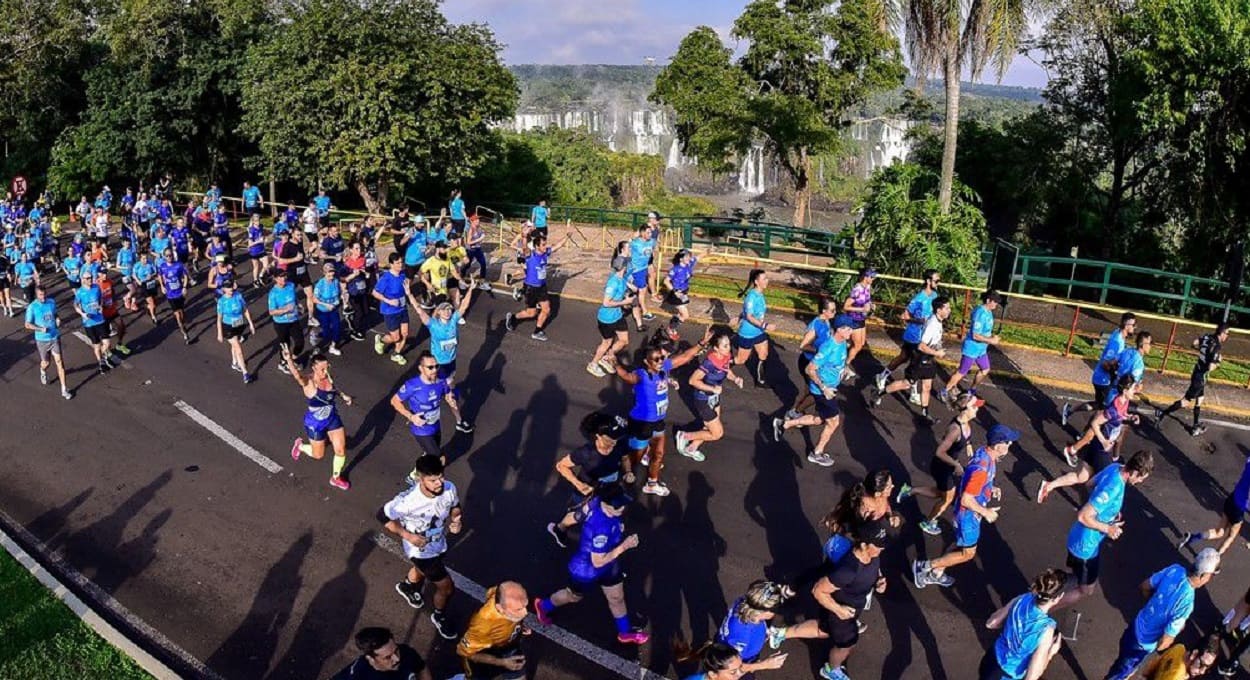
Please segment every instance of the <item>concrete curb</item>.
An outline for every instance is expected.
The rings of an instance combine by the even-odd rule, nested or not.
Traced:
[[[100,637],[126,655],[157,680],[179,680],[185,678],[199,678],[205,680],[224,680],[187,652],[166,638],[58,557],[49,553],[42,543],[6,514],[0,511],[0,545],[30,573]],[[171,665],[180,667],[177,671]]]

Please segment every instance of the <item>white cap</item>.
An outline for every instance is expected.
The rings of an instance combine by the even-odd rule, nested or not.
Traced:
[[[1215,548],[1207,547],[1200,551],[1196,557],[1194,569],[1198,575],[1219,573],[1220,567],[1220,554]]]

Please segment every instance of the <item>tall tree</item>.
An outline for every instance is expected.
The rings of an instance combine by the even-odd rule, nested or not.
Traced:
[[[905,73],[897,40],[889,30],[885,6],[877,0],[753,0],[734,24],[733,37],[748,44],[741,58],[734,62],[730,51],[710,27],[700,27],[685,37],[670,64],[659,74],[652,100],[672,107],[677,113],[677,134],[686,154],[698,157],[702,163],[723,169],[730,160],[747,152],[755,144],[762,144],[767,156],[776,160],[789,178],[795,193],[794,224],[805,224],[812,191],[814,157],[837,150],[852,113],[871,93],[900,85]]]
[[[500,45],[484,25],[452,25],[443,17],[435,0],[310,0],[293,5],[266,39],[250,48],[243,76],[243,132],[258,141],[261,150],[254,164],[312,187],[318,184],[354,188],[371,211],[383,212],[392,187],[402,188],[421,180],[454,183],[470,176],[486,162],[493,142],[487,125],[513,115],[518,95],[515,79],[499,62]]]
[[[941,74],[944,80],[945,102],[944,142],[938,202],[943,212],[950,211],[958,134],[960,79],[964,70],[968,70],[973,80],[979,80],[987,66],[993,66],[1000,79],[1010,64],[1027,29],[1026,5],[1035,0],[895,0],[897,4],[897,16],[901,18],[911,63],[921,80],[930,75]]]

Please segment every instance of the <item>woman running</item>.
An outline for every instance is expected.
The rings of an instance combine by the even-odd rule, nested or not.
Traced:
[[[1050,493],[1057,489],[1084,483],[1092,476],[1118,460],[1117,441],[1124,435],[1126,424],[1139,422],[1139,415],[1129,412],[1130,403],[1140,390],[1142,384],[1134,380],[1130,373],[1120,377],[1115,394],[1106,408],[1094,416],[1081,439],[1063,449],[1064,458],[1068,465],[1076,470],[1040,484],[1037,493],[1037,503],[1043,503]]]
[[[1061,569],[1050,569],[1034,578],[1028,592],[1014,599],[1003,609],[1005,616],[997,614],[986,625],[993,630],[1003,625],[1003,632],[984,656],[978,667],[978,680],[1001,680],[1005,678],[1039,680],[1045,672],[1048,665],[1061,648],[1062,636],[1057,633],[1057,622],[1048,614],[1064,593],[1068,574]]]
[[[946,433],[929,464],[929,474],[934,481],[934,485],[914,488],[904,482],[901,486],[895,501],[900,502],[914,495],[936,500],[919,527],[929,535],[941,535],[938,519],[952,503],[964,473],[961,458],[970,459],[974,450],[971,438],[972,431],[971,424],[975,419],[979,409],[985,402],[973,393],[965,392],[955,399],[954,406],[957,414],[948,427]]]
[[[712,329],[708,329],[701,341],[680,354],[670,358],[663,344],[652,342],[645,351],[642,367],[630,371],[618,363],[615,368],[617,376],[633,388],[633,406],[629,413],[629,426],[631,461],[648,467],[648,478],[643,487],[643,493],[661,496],[668,496],[670,491],[665,483],[659,479],[665,453],[665,419],[667,414],[669,382],[672,371],[688,363],[707,347]],[[632,472],[625,481],[632,481]]]
[[[833,333],[831,322],[838,314],[838,305],[836,300],[822,295],[818,303],[818,314],[807,326],[804,335],[799,344],[798,369],[801,376],[806,375],[806,368]],[[786,413],[786,419],[796,419],[814,402],[814,397],[810,390],[800,390],[793,407]]]
[[[796,594],[789,586],[766,580],[757,580],[750,585],[745,594],[734,602],[716,634],[716,642],[734,648],[742,657],[744,671],[751,671],[780,668],[787,655],[777,654],[761,659],[766,644],[772,650],[777,650],[785,639],[814,639],[827,637],[819,628],[817,620],[811,619],[797,625],[775,627],[769,624],[775,618],[777,610]]]
[[[851,336],[853,323],[846,314],[836,316],[831,325],[833,332],[806,366],[804,378],[815,405],[815,414],[798,414],[794,417],[774,418],[772,422],[773,441],[780,443],[789,429],[824,425],[812,450],[808,453],[807,461],[827,468],[835,463],[833,457],[825,451],[841,422],[841,414],[837,399],[838,386],[850,374],[848,359],[848,340]]]
[[[634,304],[638,292],[625,277],[626,260],[622,258],[613,258],[611,262],[612,271],[605,285],[602,303],[596,315],[598,329],[602,338],[586,368],[587,372],[596,377],[603,377],[615,371],[614,364],[615,355],[628,345],[628,325],[623,311]]]
[[[351,337],[356,340],[365,340],[365,332],[369,327],[369,310],[370,288],[368,261],[361,241],[354,241],[348,248],[343,261],[345,272],[342,282],[346,289],[349,313],[347,317],[349,321]]]
[[[246,332],[250,329],[250,334],[255,334],[255,327],[244,297],[237,292],[237,285],[233,280],[218,290],[221,296],[217,301],[217,342],[229,342],[232,360],[231,368],[243,373],[243,382],[247,384],[253,382],[254,376],[247,371],[246,358],[242,348],[242,343]]]
[[[632,626],[628,612],[623,584],[626,575],[620,563],[622,555],[640,544],[637,534],[625,535],[621,517],[633,499],[621,488],[614,487],[600,495],[597,503],[593,503],[585,522],[577,550],[568,563],[569,582],[567,586],[546,598],[536,598],[533,603],[537,619],[545,626],[552,625],[551,615],[557,607],[581,601],[588,590],[596,586],[601,588],[608,602],[608,607],[616,625],[618,643],[644,645],[650,638],[649,634]]]
[[[325,341],[328,354],[336,356],[341,355],[342,329],[340,310],[343,294],[341,285],[336,276],[336,264],[332,261],[325,261],[322,266],[323,278],[317,281],[314,287],[314,312],[320,332],[321,339]],[[315,341],[313,347],[317,347]]]
[[[843,302],[842,310],[849,315],[854,323],[851,336],[851,344],[847,360],[847,365],[852,366],[854,360],[866,344],[866,320],[873,308],[872,297],[872,288],[877,272],[872,267],[864,267],[859,274],[859,281],[852,289],[849,295]]]
[[[213,291],[217,299],[221,298],[225,289],[236,284],[236,277],[233,265],[224,253],[215,257],[213,266],[209,271],[206,280],[207,287]]]
[[[833,510],[823,518],[822,524],[831,533],[823,548],[826,565],[840,561],[851,549],[853,544],[852,538],[860,525],[866,522],[884,521],[894,528],[901,526],[901,518],[893,510],[890,503],[890,497],[895,485],[891,473],[885,469],[876,469],[868,473],[865,478],[845,490]]]
[[[768,356],[769,340],[768,332],[774,330],[774,325],[765,321],[765,317],[767,306],[764,292],[769,282],[768,274],[762,269],[752,269],[749,274],[737,330],[736,343],[737,348],[734,359],[734,364],[744,366],[753,351],[757,358],[757,364],[755,373],[756,385],[761,388],[767,385],[765,378],[765,364]]]
[[[251,261],[252,285],[256,289],[262,287],[264,277],[268,270],[269,266],[266,248],[264,228],[261,223],[259,214],[253,214],[247,227],[248,254]]]
[[[459,326],[472,300],[473,291],[469,290],[462,298],[458,307],[453,307],[452,303],[444,300],[437,304],[432,313],[428,313],[420,305],[415,309],[430,334],[430,350],[438,364],[437,374],[438,378],[445,381],[455,395],[459,394],[455,379]],[[473,431],[466,421],[456,424],[456,430],[467,433]]]
[[[132,272],[132,280],[134,287],[134,310],[138,309],[138,302],[143,302],[153,323],[157,325],[158,321],[156,310],[156,298],[160,291],[156,265],[152,263],[150,253],[144,252],[139,255],[139,261],[134,265]]]
[[[700,463],[706,458],[699,448],[705,442],[713,442],[723,438],[724,430],[721,420],[721,399],[724,381],[728,380],[741,389],[744,385],[744,379],[730,372],[732,361],[732,342],[728,332],[717,332],[710,337],[708,352],[691,376],[689,383],[693,390],[693,398],[696,415],[702,423],[701,429],[690,431],[677,430],[675,434],[675,443],[678,453]]]
[[[678,326],[689,319],[689,289],[697,259],[689,250],[682,248],[673,256],[671,268],[665,278],[664,283],[668,290],[666,302],[675,309],[675,314],[670,320],[668,331],[669,338],[675,341],[679,338]]]
[[[760,662],[752,664],[746,663],[737,649],[723,643],[706,643],[696,651],[684,646],[677,646],[677,659],[681,662],[699,660],[700,672],[686,677],[684,680],[737,680],[758,670],[771,670],[780,668],[787,655],[781,654],[772,656]]]
[[[560,459],[555,464],[555,471],[573,487],[568,503],[566,512],[558,523],[548,523],[547,532],[561,548],[566,547],[570,544],[566,531],[585,520],[592,506],[596,494],[602,490],[619,485],[622,478],[630,469],[625,447],[619,445],[620,440],[626,433],[626,422],[623,418],[602,412],[592,412],[581,421],[580,430],[589,441]]]
[[[327,357],[321,353],[314,354],[310,360],[310,376],[304,376],[297,365],[294,356],[286,345],[280,345],[285,363],[290,374],[303,391],[308,407],[304,417],[304,427],[309,443],[305,445],[301,438],[296,438],[291,449],[291,457],[297,461],[302,453],[318,460],[324,458],[326,441],[330,442],[333,450],[332,473],[329,481],[330,485],[342,490],[350,490],[350,483],[341,476],[346,462],[346,440],[344,424],[338,414],[335,402],[336,397],[341,397],[346,405],[352,406],[353,398],[335,387]]]
[[[468,232],[465,236],[464,244],[468,258],[466,266],[466,274],[470,271],[474,262],[480,267],[478,289],[484,292],[491,292],[492,288],[487,280],[488,270],[488,263],[484,251],[484,245],[486,241],[486,233],[481,224],[480,219],[476,213],[469,220]]]

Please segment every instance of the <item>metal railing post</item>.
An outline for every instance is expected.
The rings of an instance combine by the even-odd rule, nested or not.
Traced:
[[[1173,345],[1177,329],[1177,321],[1172,321],[1171,328],[1159,371],[1162,375],[1166,370],[1167,364]]]
[[[1192,287],[1193,275],[1185,276],[1182,294],[1184,298],[1181,302],[1180,311],[1180,316],[1185,317],[1187,313],[1190,300],[1189,301]]]
[[[1110,283],[1111,273],[1111,263],[1105,263],[1104,266],[1103,285],[1100,291],[1100,304],[1106,304],[1106,300],[1108,292],[1108,287]]]
[[[1077,328],[1080,310],[1080,305],[1076,305],[1074,309],[1073,320],[1070,329],[1069,335],[1065,349],[1064,356],[1066,357],[1070,356],[1072,346]]]

